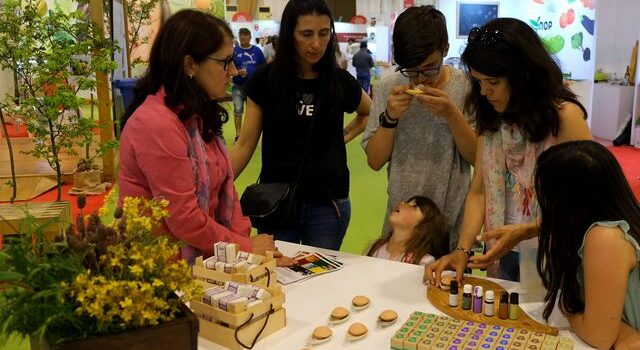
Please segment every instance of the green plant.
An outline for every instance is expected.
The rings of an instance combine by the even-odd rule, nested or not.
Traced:
[[[127,50],[128,59],[130,63],[128,66],[128,75],[131,76],[131,68],[139,65],[146,64],[146,62],[142,57],[137,57],[132,61],[130,61],[133,50],[144,44],[147,44],[149,40],[149,36],[145,34],[144,29],[150,27],[153,22],[152,14],[160,2],[160,0],[130,0],[126,2],[127,17],[126,18],[128,25],[127,31],[128,35],[127,41],[128,45]]]
[[[109,39],[105,39],[92,21],[81,11],[66,13],[58,8],[43,11],[43,0],[8,0],[0,4],[0,67],[14,71],[17,77],[19,96],[17,103],[12,96],[0,101],[0,107],[21,119],[26,125],[34,140],[34,147],[26,153],[36,158],[45,159],[55,172],[58,180],[58,201],[61,197],[61,166],[59,157],[63,152],[76,156],[75,146],[83,146],[93,138],[92,130],[97,126],[93,119],[84,118],[78,113],[84,101],[77,93],[95,90],[96,84],[96,73],[108,73],[116,66],[110,58],[116,47]]]
[[[11,333],[24,337],[34,337],[53,345],[69,340],[95,335],[106,334],[169,321],[175,317],[181,303],[192,298],[199,290],[191,275],[191,269],[184,261],[175,259],[179,252],[179,245],[167,236],[153,234],[167,215],[167,200],[125,198],[123,208],[115,210],[113,225],[105,226],[96,214],[88,216],[79,215],[74,226],[70,226],[63,237],[58,237],[52,242],[47,241],[32,219],[25,220],[23,227],[15,231],[27,233],[6,239],[4,248],[0,252],[0,345],[7,341]],[[80,195],[77,206],[83,210],[85,198]],[[179,290],[184,294],[179,298],[173,293]]]

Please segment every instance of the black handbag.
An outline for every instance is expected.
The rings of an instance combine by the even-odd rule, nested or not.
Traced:
[[[250,218],[253,227],[257,228],[261,232],[268,232],[276,229],[289,228],[294,226],[299,210],[299,203],[295,194],[296,183],[278,182],[271,183],[256,183],[247,187],[241,197],[240,201],[243,213]]]
[[[247,187],[241,197],[240,202],[243,214],[249,217],[252,224],[259,232],[270,232],[277,229],[285,229],[295,227],[299,212],[302,204],[296,190],[302,174],[312,132],[315,121],[315,113],[318,103],[316,103],[316,107],[314,111],[305,146],[303,156],[295,182],[280,182],[262,183],[258,178],[258,182]]]

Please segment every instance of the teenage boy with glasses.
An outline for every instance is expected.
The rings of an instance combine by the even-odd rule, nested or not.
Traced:
[[[445,18],[442,13],[432,6],[420,6],[407,9],[396,20],[393,34],[394,58],[399,67],[396,73],[383,79],[374,96],[371,116],[363,136],[362,145],[366,152],[369,166],[377,171],[388,163],[388,202],[383,232],[389,231],[386,218],[401,200],[418,195],[425,196],[433,200],[444,215],[452,233],[456,233],[462,217],[462,209],[471,178],[471,164],[474,158],[477,138],[470,121],[470,117],[462,112],[465,98],[470,86],[466,75],[461,71],[442,64],[449,47]],[[450,242],[457,242],[458,237],[450,237]]]

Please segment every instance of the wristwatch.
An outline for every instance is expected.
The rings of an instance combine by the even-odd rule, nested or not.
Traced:
[[[397,119],[393,119],[388,116],[385,109],[379,116],[379,123],[381,127],[386,128],[396,128],[398,124],[398,120]]]

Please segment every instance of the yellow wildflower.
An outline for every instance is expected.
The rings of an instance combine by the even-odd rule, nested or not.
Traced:
[[[122,301],[121,300],[120,305],[123,309],[129,307],[133,305],[131,298],[127,297]]]
[[[130,272],[135,276],[140,276],[144,273],[144,269],[139,265],[136,264],[136,265],[129,266]]]

